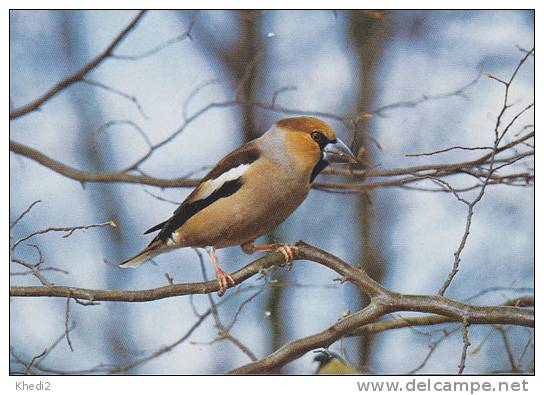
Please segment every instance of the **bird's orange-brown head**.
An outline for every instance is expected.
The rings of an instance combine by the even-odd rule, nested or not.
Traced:
[[[308,161],[321,161],[332,162],[353,163],[357,162],[355,158],[347,146],[340,140],[336,137],[336,133],[329,124],[315,117],[302,116],[283,119],[276,122],[276,127],[284,132],[288,135],[289,148],[297,152],[298,156],[305,156]]]
[[[320,133],[330,141],[336,141],[336,135],[334,131],[330,125],[323,121],[317,118],[313,117],[305,116],[295,117],[283,119],[276,122],[277,126],[285,130],[305,133],[312,136],[312,133]]]

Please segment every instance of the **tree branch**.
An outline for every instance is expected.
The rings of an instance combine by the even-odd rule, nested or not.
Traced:
[[[457,319],[450,317],[439,315],[426,315],[428,316],[412,317],[403,317],[395,319],[384,320],[366,325],[350,332],[348,336],[360,336],[369,333],[379,333],[390,330],[397,329],[401,329],[409,327],[424,326],[430,326],[448,323],[459,322]],[[520,297],[511,299],[502,304],[501,306],[510,306],[523,307],[534,306],[534,295],[527,295]]]
[[[187,179],[183,178],[173,179],[163,179],[147,176],[116,172],[107,173],[103,172],[88,172],[79,170],[61,163],[32,148],[16,142],[10,141],[10,151],[24,156],[35,161],[48,168],[68,178],[81,182],[113,183],[117,182],[126,183],[144,184],[152,186],[163,187],[184,187],[197,186],[199,179]]]
[[[352,266],[332,254],[303,242],[299,242],[293,247],[296,260],[309,260],[323,265],[338,273],[343,280],[350,281],[361,289],[371,298],[371,302],[366,308],[340,320],[322,332],[288,343],[267,357],[234,370],[228,373],[260,373],[276,369],[316,348],[326,347],[343,337],[352,335],[356,329],[375,322],[385,314],[403,311],[414,311],[441,315],[460,322],[471,324],[508,324],[532,327],[534,323],[534,311],[518,307],[508,306],[478,306],[456,301],[437,295],[404,295],[390,291],[373,280],[362,270]],[[217,281],[196,282],[198,283],[175,284],[153,289],[135,291],[123,290],[94,290],[61,286],[10,286],[10,297],[62,297],[86,300],[93,303],[99,301],[143,302],[184,295],[217,292],[219,288]],[[252,276],[269,268],[283,263],[284,258],[281,252],[273,252],[251,263],[231,275],[238,284]]]
[[[359,193],[378,188],[391,187],[398,187],[421,180],[423,176],[430,172],[434,172],[433,176],[442,177],[447,175],[462,174],[481,165],[486,164],[492,154],[486,154],[475,160],[450,164],[444,164],[426,165],[386,170],[377,170],[373,169],[361,171],[353,171],[337,168],[325,169],[324,173],[355,177],[390,177],[406,175],[413,175],[408,178],[382,182],[366,183],[314,183],[314,188],[318,189],[346,191]],[[150,176],[130,174],[125,172],[89,172],[76,169],[51,158],[35,149],[14,141],[10,140],[10,151],[33,160],[50,169],[68,178],[84,183],[88,182],[105,183],[127,183],[140,184],[164,188],[193,187],[198,184],[199,179],[187,178],[163,179]],[[535,133],[532,131],[513,141],[498,148],[497,153],[505,151],[533,137]]]
[[[134,290],[96,290],[64,286],[52,286],[48,287],[34,286],[10,286],[10,296],[19,297],[69,297],[80,300],[86,300],[91,302],[104,301],[133,302],[144,302],[179,296],[194,294],[206,294],[216,292],[220,289],[216,280],[202,282],[178,284],[174,284],[152,289],[132,291]],[[282,263],[285,259],[282,253],[276,252],[267,255],[247,265],[243,268],[233,273],[232,276],[238,284],[244,281],[263,270]]]
[[[146,12],[141,10],[136,16],[114,39],[106,49],[76,72],[63,80],[59,82],[43,95],[31,102],[27,104],[10,111],[9,118],[12,120],[27,114],[36,110],[47,101],[71,85],[79,81],[82,81],[86,75],[100,65],[106,58],[110,57],[115,49],[136,26]]]

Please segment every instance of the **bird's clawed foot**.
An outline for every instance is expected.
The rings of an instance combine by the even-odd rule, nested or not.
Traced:
[[[280,252],[284,255],[285,259],[285,264],[280,266],[282,266],[286,265],[286,270],[289,271],[291,270],[293,266],[294,256],[294,247],[291,246],[287,244],[283,244],[276,248],[276,250]]]
[[[288,244],[282,243],[278,243],[256,246],[252,242],[241,245],[243,251],[248,254],[253,254],[254,252],[265,251],[273,251],[273,250],[281,252],[285,258],[285,263],[287,266],[287,270],[291,270],[294,259],[296,247]],[[279,266],[284,266],[283,264]]]
[[[223,296],[226,291],[229,287],[229,283],[232,285],[236,285],[236,283],[232,276],[219,268],[216,268],[216,275],[219,286],[218,296]]]

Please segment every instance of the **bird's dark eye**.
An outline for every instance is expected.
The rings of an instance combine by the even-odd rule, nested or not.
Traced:
[[[318,131],[314,131],[311,133],[311,137],[318,143],[322,143],[324,141],[325,137],[322,133],[323,132]]]

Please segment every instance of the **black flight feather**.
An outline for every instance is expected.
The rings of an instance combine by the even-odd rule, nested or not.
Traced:
[[[156,237],[154,241],[159,239],[163,241],[167,241],[177,229],[183,225],[190,218],[200,211],[222,198],[230,196],[240,189],[243,184],[241,178],[239,178],[224,183],[220,188],[216,190],[210,195],[204,199],[198,200],[188,203],[183,204],[170,219],[166,221],[160,232]]]
[[[158,224],[150,228],[144,232],[144,234],[148,234],[159,230],[165,225],[167,221],[165,221],[163,222]]]

